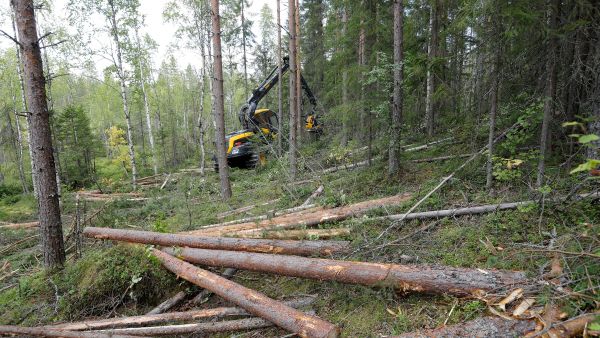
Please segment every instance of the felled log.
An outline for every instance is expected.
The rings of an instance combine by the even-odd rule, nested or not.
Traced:
[[[225,222],[202,226],[201,230],[202,229],[207,229],[226,226],[229,225],[253,222],[260,220],[266,220],[272,217],[276,217],[285,215],[290,214],[296,214],[296,215],[310,212],[318,210],[322,210],[322,208],[318,207],[317,208],[315,204],[311,204],[303,207],[295,207],[278,211],[274,210],[267,211],[264,215],[253,216],[235,220]]]
[[[97,320],[91,320],[47,326],[46,328],[54,330],[83,331],[81,330],[94,330],[110,328],[130,327],[156,324],[160,324],[179,321],[188,321],[197,320],[205,318],[221,318],[229,316],[248,316],[251,314],[238,307],[220,307],[218,308],[157,314],[151,315],[145,315]],[[295,308],[300,308],[314,303],[315,297],[302,297],[282,302],[286,305]]]
[[[232,237],[251,238],[257,238],[280,239],[303,239],[313,237],[317,237],[321,239],[329,238],[339,236],[345,236],[351,233],[351,228],[337,228],[335,229],[314,229],[292,230],[265,231],[260,233],[238,234],[240,235],[233,234]]]
[[[328,173],[332,173],[341,170],[345,170],[357,168],[366,166],[369,164],[369,160],[365,160],[359,162],[348,164],[341,165],[328,168],[327,168],[321,171],[325,174]]]
[[[38,221],[32,221],[34,222],[16,223],[11,223],[3,225],[0,225],[0,229],[26,229],[40,226]]]
[[[504,338],[536,336],[558,338],[563,338],[574,337],[582,334],[587,324],[591,322],[600,315],[596,312],[576,317],[559,323],[555,323],[543,330],[538,330],[536,319],[516,319],[510,320],[499,317],[483,317],[464,323],[432,329],[402,334],[393,338],[424,338],[443,337],[447,338],[472,337],[493,337]]]
[[[277,202],[280,199],[275,199],[259,204],[255,204],[247,206],[224,212],[217,214],[217,218],[221,219],[229,216],[249,211],[257,207],[258,206],[264,206],[272,204]]]
[[[475,154],[471,153],[469,154],[464,154],[454,155],[444,156],[429,158],[411,160],[411,162],[416,163],[432,162],[460,158],[470,157],[474,155]]]
[[[82,337],[87,338],[140,338],[136,336],[122,334],[113,334],[98,332],[76,332],[60,330],[54,330],[42,327],[26,327],[16,326],[0,325],[0,335],[9,335],[34,336],[43,337],[78,338]]]
[[[136,243],[147,244],[151,244],[163,246],[175,246],[210,249],[221,249],[239,251],[266,252],[297,255],[313,255],[315,254],[326,255],[347,250],[350,243],[346,241],[301,241],[257,239],[214,237],[202,237],[190,235],[157,233],[155,232],[106,228],[88,227],[82,232],[85,236],[98,239],[106,239]]]
[[[147,313],[147,315],[151,315],[164,313],[166,312],[183,301],[186,297],[186,293],[184,291],[180,291],[160,304]]]
[[[438,218],[454,216],[488,213],[503,210],[515,209],[519,207],[535,203],[537,201],[527,201],[495,204],[461,208],[447,209],[423,212],[418,212],[406,214],[399,214],[376,217],[375,219],[400,220],[422,219],[429,218]]]
[[[208,266],[229,267],[246,270],[270,273],[288,276],[371,286],[384,286],[393,287],[401,291],[408,292],[413,291],[440,294],[450,294],[458,296],[471,296],[480,292],[507,288],[527,282],[524,272],[500,270],[488,270],[439,266],[387,264],[312,258],[231,251],[195,249],[185,248],[177,251],[166,247],[162,250],[189,262]]]
[[[427,149],[432,146],[435,145],[448,141],[452,140],[454,138],[452,137],[447,137],[449,138],[440,139],[442,140],[433,141],[423,145],[411,147],[405,147],[403,150],[403,151],[408,152],[420,151],[421,150]]]
[[[192,283],[209,290],[255,315],[271,322],[280,327],[304,337],[339,337],[339,330],[336,326],[317,317],[305,314],[270,298],[263,294],[235,283],[210,272],[196,267],[159,250],[152,249],[154,255],[169,270]]]
[[[199,305],[208,300],[213,293],[209,290],[205,289],[203,289],[187,303],[190,306],[194,306]],[[224,270],[224,271],[221,275],[223,278],[230,279],[234,276],[237,271],[237,269],[232,268],[228,268]]]
[[[206,228],[190,231],[185,233],[189,234],[207,236],[221,236],[226,234],[257,233],[267,230],[275,230],[290,229],[296,227],[304,226],[308,227],[317,225],[322,223],[339,221],[364,214],[368,211],[387,206],[399,204],[411,198],[411,194],[403,194],[383,198],[365,201],[351,205],[328,209],[323,209],[297,214],[289,214],[258,222],[250,222],[223,226]]]
[[[321,195],[324,190],[324,186],[322,185],[320,185],[304,202],[300,205],[301,207],[309,205],[313,203],[314,199]]]
[[[402,334],[392,338],[426,338],[443,337],[447,338],[478,337],[513,338],[516,337],[522,337],[527,333],[535,330],[537,324],[532,320],[509,320],[499,317],[482,317],[465,323],[428,330],[422,330],[414,332]]]
[[[273,326],[273,323],[261,318],[254,317],[244,319],[216,322],[199,323],[148,327],[115,329],[106,331],[113,333],[125,333],[129,334],[149,336],[173,335],[195,333],[213,333],[248,330],[264,328]],[[307,312],[311,314],[313,312]]]

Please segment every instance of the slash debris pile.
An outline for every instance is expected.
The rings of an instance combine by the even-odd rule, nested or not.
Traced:
[[[459,297],[477,298],[485,302],[493,316],[480,318],[463,324],[404,334],[398,337],[503,337],[524,336],[569,337],[583,333],[598,314],[593,313],[565,320],[565,315],[550,307],[544,308],[534,307],[535,301],[532,297],[540,281],[529,280],[522,271],[462,268],[445,266],[389,264],[332,259],[331,255],[350,252],[351,242],[336,240],[290,240],[286,238],[302,235],[298,231],[310,232],[323,229],[288,230],[300,226],[310,226],[364,214],[369,210],[395,204],[408,199],[410,195],[401,195],[330,209],[311,207],[269,219],[212,225],[189,233],[171,234],[143,231],[88,227],[82,233],[89,238],[153,245],[148,252],[167,269],[176,275],[203,289],[187,305],[195,306],[213,293],[236,306],[168,312],[189,297],[183,292],[179,292],[145,315],[84,321],[32,328],[12,326],[0,326],[0,334],[11,334],[62,337],[132,337],[224,332],[255,329],[276,326],[303,337],[338,337],[341,333],[340,327],[321,318],[310,307],[315,300],[314,296],[277,300],[230,280],[238,269],[285,276],[368,286],[393,288],[402,293],[450,294]],[[197,266],[227,268],[221,276]],[[347,233],[348,229],[326,229],[333,234]],[[247,238],[261,233],[263,238]]]

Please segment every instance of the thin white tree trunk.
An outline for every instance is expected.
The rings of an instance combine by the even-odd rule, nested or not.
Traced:
[[[297,172],[297,119],[296,86],[296,76],[297,72],[296,57],[295,30],[295,0],[288,0],[288,19],[289,41],[289,69],[290,73],[289,78],[289,104],[290,108],[289,145],[290,177],[291,182],[295,180]]]
[[[130,115],[124,71],[122,59],[122,55],[120,42],[118,34],[118,29],[116,21],[116,14],[114,5],[111,1],[111,33],[115,44],[117,69],[120,85],[120,92],[123,105],[123,109],[126,121],[128,150],[130,160],[132,176],[132,185],[134,190],[136,188],[137,170],[135,160],[135,153],[132,134],[132,127]]]
[[[348,71],[344,64],[342,74],[342,89],[341,87],[342,95],[342,104],[345,110],[348,106]],[[341,142],[342,146],[346,146],[348,142],[349,131],[348,118],[344,118],[342,128],[342,138]],[[345,7],[342,12],[342,19],[341,17],[342,25],[342,37],[345,37],[347,33],[347,29],[348,13]]]
[[[155,143],[152,127],[152,121],[148,99],[148,97],[145,86],[144,67],[141,57],[140,56],[139,64],[140,78],[140,82],[144,104],[146,124],[148,131],[148,137],[152,153],[153,169],[154,175],[158,174],[158,168],[156,152]],[[138,50],[141,49],[138,32],[136,28],[136,37]]]
[[[392,175],[399,171],[399,157],[401,149],[400,141],[402,117],[403,95],[402,85],[403,81],[403,0],[394,0],[394,55],[394,79],[391,132],[390,139],[389,152],[388,173]]]
[[[486,168],[486,188],[489,189],[492,187],[493,181],[493,167],[494,145],[494,137],[496,124],[496,120],[498,100],[499,74],[498,53],[500,52],[496,49],[495,54],[496,54],[494,63],[492,69],[492,86],[490,95],[491,95],[490,99],[491,103],[490,110],[489,133],[488,138],[488,148]]]
[[[16,151],[17,153],[17,161],[19,173],[19,177],[22,187],[24,193],[29,193],[29,188],[27,182],[25,178],[25,173],[23,165],[23,147],[22,132],[19,120],[15,91],[11,89],[13,89],[12,77],[10,80],[10,86],[12,95],[13,107],[13,111],[15,118],[16,135],[17,147]]]
[[[426,113],[425,111],[427,133],[429,137],[434,134],[435,124],[435,114],[433,110],[434,80],[434,75],[432,69],[434,60],[437,55],[437,34],[438,36],[437,27],[437,0],[434,0],[431,5],[430,14],[430,20],[429,24],[430,30],[430,34],[428,46],[428,60],[426,84]]]
[[[277,12],[277,40],[278,76],[279,80],[277,84],[278,86],[278,151],[278,155],[281,156],[283,152],[283,147],[282,143],[283,137],[282,132],[283,134],[283,82],[282,84],[283,79],[282,68],[282,54],[281,31],[281,0],[276,0]]]

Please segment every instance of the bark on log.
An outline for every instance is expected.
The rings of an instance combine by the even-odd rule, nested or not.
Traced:
[[[449,209],[421,212],[406,214],[399,214],[383,216],[374,219],[400,220],[422,219],[427,218],[437,218],[485,213],[494,212],[502,210],[515,209],[521,206],[528,205],[537,202],[532,200],[528,201],[505,203],[472,207]]]
[[[432,146],[435,145],[454,139],[454,137],[449,137],[447,138],[431,142],[423,145],[412,147],[407,147],[403,150],[406,152],[411,152],[418,151],[422,150],[427,149]]]
[[[312,237],[317,237],[321,239],[329,238],[337,236],[345,236],[351,233],[351,228],[338,228],[336,229],[316,229],[294,230],[267,231],[260,233],[254,233],[236,235],[234,233],[232,237],[251,238],[283,239],[294,239],[298,240],[307,238]]]
[[[187,305],[190,306],[196,306],[201,304],[206,301],[208,301],[213,294],[210,290],[204,289],[203,289],[195,296],[189,301]],[[234,276],[237,271],[237,269],[232,268],[228,268],[224,270],[224,271],[221,275],[223,278],[230,279]]]
[[[69,323],[47,326],[44,327],[53,330],[58,330],[77,331],[139,326],[154,324],[160,324],[179,321],[194,321],[205,318],[221,318],[229,316],[248,316],[251,314],[239,307],[221,307],[217,308],[180,312],[175,312],[151,315],[145,315],[97,320],[91,320]],[[310,305],[315,301],[316,297],[303,297],[282,302],[292,308],[300,308]]]
[[[402,334],[392,338],[426,338],[443,337],[447,338],[478,337],[512,338],[524,336],[527,333],[535,330],[537,324],[532,320],[508,320],[498,317],[482,317],[465,323],[443,327],[435,329],[418,331],[409,333]]]
[[[524,272],[500,270],[487,270],[439,266],[387,264],[312,258],[217,250],[191,249],[185,248],[177,251],[166,247],[163,251],[190,262],[209,266],[228,267],[239,269],[270,273],[281,275],[370,286],[386,286],[395,288],[405,292],[422,292],[440,294],[450,294],[458,296],[472,296],[480,290],[487,291],[508,288],[527,282]]]
[[[35,336],[42,337],[77,338],[139,338],[139,336],[126,335],[122,334],[113,334],[98,332],[75,332],[60,330],[54,330],[42,327],[25,327],[4,325],[0,325],[0,336],[7,335]]]
[[[38,221],[32,221],[34,222],[16,223],[11,223],[3,225],[0,225],[0,229],[26,229],[40,226]]]
[[[348,164],[327,168],[321,171],[325,174],[336,172],[340,170],[345,170],[357,168],[367,166],[369,165],[369,160],[365,160],[356,163]],[[376,159],[371,159],[374,160]]]
[[[443,337],[447,338],[472,337],[494,337],[503,338],[540,336],[544,337],[563,338],[574,337],[582,334],[586,326],[600,315],[600,312],[585,314],[568,320],[554,324],[545,330],[536,331],[537,323],[535,319],[527,319],[521,320],[517,319],[509,320],[498,317],[483,317],[465,323],[448,326],[444,326],[439,328],[408,333],[393,337],[396,338],[426,338]]]
[[[225,222],[202,226],[201,229],[207,229],[220,227],[237,224],[259,221],[260,220],[266,220],[270,218],[275,217],[291,214],[299,215],[319,210],[322,210],[322,208],[312,204],[304,207],[296,207],[278,211],[275,210],[267,211],[265,215],[254,216]]]
[[[430,162],[447,160],[452,159],[470,157],[474,155],[474,153],[468,153],[470,154],[465,154],[453,155],[436,157],[412,160],[411,162],[415,163],[419,163]]]
[[[327,222],[334,222],[339,221],[363,214],[369,211],[386,206],[395,205],[410,199],[411,194],[403,194],[384,198],[366,201],[346,206],[335,208],[302,213],[303,214],[290,214],[262,221],[257,223],[251,222],[217,227],[207,228],[186,232],[188,234],[207,236],[221,236],[226,234],[257,233],[267,230],[277,230],[288,229],[301,226],[312,226]]]
[[[243,308],[253,314],[269,321],[280,327],[304,337],[339,337],[339,329],[334,325],[314,316],[308,315],[274,300],[256,291],[244,287],[212,273],[189,264],[161,251],[153,249],[154,256],[158,258],[165,267],[179,276],[201,287],[209,290],[223,298]]]
[[[179,334],[200,333],[215,333],[233,331],[238,331],[265,328],[273,326],[273,323],[261,318],[254,317],[252,318],[242,319],[218,322],[200,323],[150,327],[115,329],[106,331],[113,333],[124,333],[133,334],[137,336],[141,335],[148,336],[175,335]],[[311,314],[313,312],[307,312]]]
[[[304,207],[313,203],[314,199],[321,195],[324,190],[324,186],[322,185],[321,185],[303,202],[300,206],[300,207]]]
[[[180,291],[174,295],[163,302],[147,313],[147,315],[151,315],[164,313],[166,312],[183,301],[186,297],[186,293],[184,291]]]
[[[242,207],[232,210],[224,212],[217,214],[217,218],[220,219],[233,215],[246,212],[251,210],[257,207],[258,206],[264,206],[272,204],[277,202],[280,199],[275,199],[263,203],[250,205],[248,206]]]
[[[280,240],[256,239],[213,237],[202,237],[190,235],[157,233],[155,232],[119,229],[88,227],[83,232],[84,236],[100,239],[107,239],[137,243],[158,245],[163,246],[177,246],[197,248],[260,252],[300,255],[329,255],[333,253],[346,251],[349,247],[350,242],[346,241],[302,241]]]

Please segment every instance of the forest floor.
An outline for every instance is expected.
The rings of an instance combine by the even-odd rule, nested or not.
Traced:
[[[575,184],[569,179],[553,182],[543,207],[537,204],[513,210],[468,216],[406,221],[382,238],[386,240],[407,237],[395,244],[379,247],[372,242],[392,222],[366,217],[404,212],[463,162],[465,158],[429,163],[415,163],[410,160],[478,151],[462,143],[449,142],[420,152],[404,153],[401,175],[388,179],[384,161],[376,158],[371,166],[322,174],[317,171],[341,162],[358,162],[365,158],[365,152],[354,152],[351,157],[344,149],[331,150],[318,143],[303,149],[303,164],[312,169],[296,180],[313,180],[303,184],[291,185],[286,175],[287,169],[283,161],[272,161],[264,167],[253,170],[231,170],[233,197],[228,203],[220,200],[218,176],[208,171],[204,177],[192,172],[177,176],[162,189],[158,187],[140,190],[147,200],[135,201],[119,198],[112,201],[87,201],[82,205],[83,219],[104,208],[85,225],[90,226],[175,232],[197,229],[204,225],[221,222],[216,215],[225,211],[278,199],[274,204],[258,206],[243,214],[228,216],[224,221],[298,206],[321,184],[325,192],[315,200],[319,205],[331,207],[404,193],[412,193],[411,199],[399,205],[371,211],[367,215],[339,222],[322,224],[319,228],[352,228],[351,234],[340,238],[352,241],[353,250],[351,256],[333,255],[341,259],[400,263],[402,255],[413,257],[415,263],[439,264],[460,267],[513,269],[526,271],[530,277],[536,278],[550,271],[553,259],[560,263],[562,285],[575,292],[562,294],[551,288],[543,289],[536,296],[536,304],[554,303],[571,316],[597,308],[600,301],[600,210],[597,203],[588,199],[551,204],[551,196],[565,196]],[[104,318],[145,313],[180,289],[192,294],[197,288],[180,279],[147,257],[143,246],[84,239],[80,258],[72,238],[67,243],[68,261],[63,272],[45,273],[40,263],[41,253],[35,228],[21,229],[4,229],[0,228],[0,323],[30,326],[92,318]],[[418,294],[400,294],[390,288],[375,288],[241,271],[234,276],[234,281],[278,299],[307,294],[318,295],[314,308],[317,315],[341,327],[344,337],[380,337],[467,321],[488,313],[486,304],[480,300]],[[479,159],[469,165],[416,210],[423,211],[539,198],[539,192],[528,188],[529,172],[509,182],[500,182],[492,192],[485,191],[484,159]],[[9,223],[35,220],[34,200],[29,196],[5,196],[0,202],[0,221]],[[63,193],[64,234],[70,233],[75,207],[75,193]],[[236,337],[278,337],[286,334],[281,329],[271,328],[240,333]],[[217,296],[201,306],[207,308],[228,304]],[[419,233],[414,231],[427,224],[432,225]],[[564,254],[560,252],[589,253],[593,255]]]

